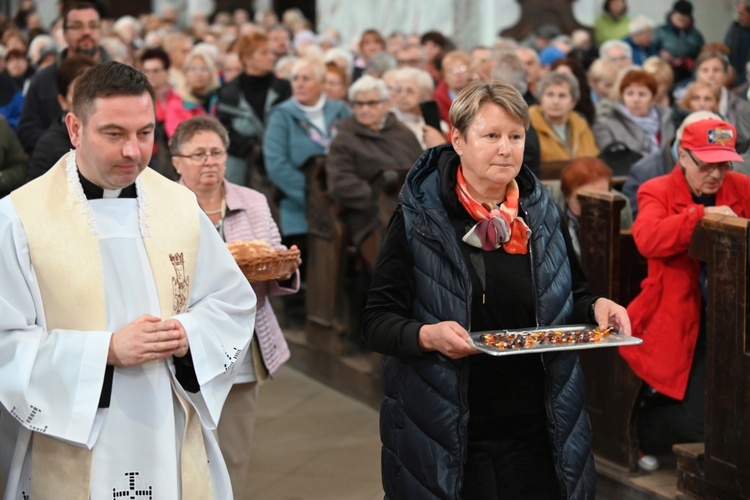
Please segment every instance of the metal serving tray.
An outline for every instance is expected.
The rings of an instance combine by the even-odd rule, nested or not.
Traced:
[[[634,345],[642,344],[642,339],[621,333],[618,329],[611,329],[609,335],[605,337],[599,342],[568,344],[557,345],[553,344],[539,344],[529,347],[518,347],[501,349],[484,343],[480,337],[484,334],[532,334],[550,331],[567,333],[595,329],[596,325],[577,324],[579,325],[571,325],[535,328],[470,332],[470,339],[469,343],[479,350],[491,355],[498,356],[556,351],[563,351]]]

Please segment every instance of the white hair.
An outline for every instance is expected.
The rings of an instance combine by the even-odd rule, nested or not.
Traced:
[[[434,92],[434,81],[428,72],[419,68],[407,67],[396,69],[394,75],[394,80],[396,83],[409,82],[415,82],[420,90],[422,96],[420,100],[429,100]]]
[[[608,51],[613,48],[620,48],[627,54],[628,58],[632,60],[632,50],[631,46],[627,43],[621,40],[609,40],[600,46],[599,55],[601,58],[605,58]]]
[[[27,53],[33,64],[38,64],[40,55],[44,48],[55,43],[54,39],[50,36],[45,34],[40,34],[33,38],[28,47]]]
[[[339,47],[332,47],[325,52],[324,57],[324,63],[335,62],[336,59],[343,59],[346,63],[346,67],[345,69],[350,78],[353,70],[353,55],[347,50],[343,48]]]
[[[220,58],[220,52],[218,48],[214,44],[206,42],[202,42],[197,44],[192,48],[191,55],[193,55],[193,52],[197,52],[201,55],[205,54],[210,57],[215,64]]]
[[[113,24],[112,28],[115,32],[119,33],[122,28],[129,26],[133,28],[137,37],[140,33],[142,28],[140,22],[134,17],[129,15],[125,15],[117,19]]]
[[[373,90],[377,90],[382,101],[388,100],[389,95],[387,85],[383,80],[369,75],[364,75],[351,85],[348,90],[348,97],[350,102],[355,101],[356,94],[363,92],[368,92]]]
[[[655,24],[653,20],[645,15],[639,15],[632,19],[629,25],[629,34],[632,35],[638,34],[655,28]]]
[[[304,56],[295,60],[290,69],[290,79],[292,79],[304,68],[310,66],[312,69],[315,76],[320,83],[324,82],[327,71],[325,66],[321,59],[314,57],[308,57]]]

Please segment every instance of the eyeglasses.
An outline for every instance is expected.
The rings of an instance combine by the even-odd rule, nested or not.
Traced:
[[[82,23],[74,23],[66,26],[65,29],[69,31],[81,31],[87,28],[91,31],[95,31],[100,29],[101,25],[96,22],[86,24]]]
[[[374,107],[380,105],[383,101],[376,100],[372,100],[370,101],[352,101],[354,102],[352,104],[356,107],[364,108],[365,107]]]
[[[193,162],[199,164],[203,164],[209,157],[214,160],[221,161],[227,156],[227,152],[224,150],[213,150],[209,152],[205,151],[199,152],[187,155],[181,155],[177,154],[172,156],[190,159]]]
[[[715,170],[719,170],[722,174],[723,173],[733,170],[733,166],[732,162],[710,163],[706,163],[702,162],[696,158],[690,150],[686,150],[691,159],[695,164],[698,168],[701,174],[709,174]]]
[[[464,73],[468,71],[467,67],[463,65],[457,67],[451,68],[447,71],[451,74],[459,74]]]

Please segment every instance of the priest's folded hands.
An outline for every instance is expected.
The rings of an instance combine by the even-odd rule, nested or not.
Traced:
[[[114,366],[135,366],[158,360],[165,359],[171,356],[183,357],[187,354],[189,346],[187,335],[181,323],[175,319],[163,320],[157,317],[149,315],[143,315],[116,332],[112,335],[109,348],[107,363]]]

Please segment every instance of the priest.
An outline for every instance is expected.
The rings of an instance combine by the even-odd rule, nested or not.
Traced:
[[[190,191],[147,168],[152,153],[155,122],[154,91],[143,74],[127,66],[111,61],[90,69],[77,80],[71,112],[65,120],[74,150],[68,153],[44,175],[0,200],[0,423],[0,478],[5,500],[148,498],[161,499],[230,500],[232,495],[228,474],[213,433],[237,367],[246,354],[254,326],[255,296],[209,219],[202,213]]]

